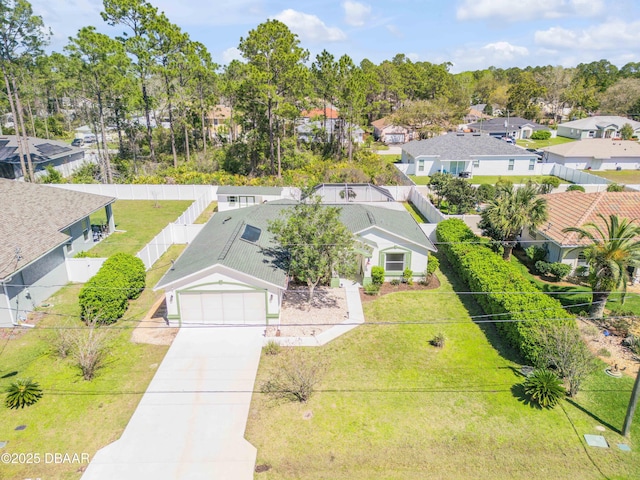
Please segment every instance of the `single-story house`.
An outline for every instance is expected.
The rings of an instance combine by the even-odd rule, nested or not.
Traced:
[[[406,173],[421,176],[427,176],[437,172],[459,175],[463,172],[468,172],[472,175],[537,175],[542,173],[542,164],[538,163],[539,159],[537,155],[522,148],[485,134],[450,133],[429,139],[409,142],[402,147],[401,163],[410,164]]]
[[[325,120],[312,120],[304,118],[296,128],[296,133],[299,140],[307,143],[319,141],[324,141],[324,136],[329,137],[338,136],[346,140],[350,134],[353,142],[359,144],[364,143],[364,130],[358,126],[348,123],[341,119],[328,118]]]
[[[594,116],[562,123],[558,125],[557,135],[564,137],[578,139],[603,138],[616,138],[620,137],[620,129],[626,124],[630,124],[634,131],[634,136],[640,136],[640,122],[619,116]]]
[[[46,167],[51,165],[64,176],[69,176],[86,162],[84,150],[59,141],[28,137],[27,142],[30,155],[36,178],[47,174]],[[17,139],[15,135],[0,136],[0,178],[15,179],[24,179],[20,159],[20,151],[18,147]]]
[[[220,186],[217,190],[218,211],[224,211],[247,207],[271,201],[283,199],[296,199],[295,189],[279,187],[253,186]]]
[[[44,185],[0,179],[0,197],[2,201],[0,212],[0,327],[9,327],[26,318],[27,313],[39,305],[69,281],[65,260],[94,246],[89,215],[101,209],[105,209],[110,231],[115,229],[111,206],[115,198],[67,190]]]
[[[640,219],[640,192],[608,192],[586,193],[575,191],[549,194],[542,196],[547,200],[548,219],[544,224],[532,231],[524,230],[522,237],[522,244],[527,247],[532,240],[537,245],[545,245],[548,251],[547,262],[560,262],[568,264],[575,268],[588,265],[580,247],[587,246],[591,242],[585,238],[579,240],[577,233],[564,233],[564,229],[570,227],[577,227],[582,228],[586,224],[592,222],[601,226],[605,226],[597,214],[601,214],[608,219],[609,215],[614,214],[622,218],[633,219]],[[640,269],[636,269],[636,276],[640,278]]]
[[[613,140],[606,138],[596,138],[562,144],[543,148],[543,157],[547,163],[557,163],[576,170],[583,170],[587,169],[594,170],[633,170],[640,169],[640,144],[636,141]]]
[[[466,127],[473,132],[483,133],[498,137],[510,137],[517,140],[530,138],[534,131],[543,130],[550,131],[547,127],[532,121],[518,117],[497,117],[470,124]]]
[[[332,184],[326,183],[315,186],[305,198],[319,196],[324,204],[341,204],[353,202],[359,203],[396,202],[391,194],[386,188],[371,184],[341,183]]]
[[[400,144],[405,143],[417,138],[417,134],[414,130],[402,125],[394,124],[389,117],[384,117],[370,123],[374,128],[373,134],[375,140],[387,144]]]
[[[281,217],[282,212],[294,206],[294,201],[282,200],[230,211],[213,216],[156,286],[156,290],[165,289],[168,319],[182,323],[207,324],[278,324],[283,295],[290,280],[282,260],[282,252],[273,235],[268,230],[269,222]],[[437,250],[405,208],[394,209],[358,204],[341,205],[341,220],[356,236],[362,245],[359,249],[359,266],[357,277],[366,283],[370,280],[372,266],[383,265],[387,278],[401,277],[405,268],[411,268],[418,277],[426,270],[429,251]]]

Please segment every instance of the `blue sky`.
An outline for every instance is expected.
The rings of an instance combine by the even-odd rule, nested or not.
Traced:
[[[377,64],[402,52],[414,61],[453,62],[452,72],[486,68],[492,65],[498,67],[549,65],[575,66],[579,63],[606,59],[619,66],[631,61],[640,62],[640,2],[636,0],[394,0],[377,1],[341,0],[299,0],[295,2],[282,0],[150,0],[154,5],[196,40],[206,45],[216,63],[225,64],[239,56],[237,48],[240,39],[259,24],[273,18],[280,20],[299,36],[301,45],[310,51],[311,59],[324,48],[337,57],[348,53],[357,63],[366,58]],[[92,24],[105,33],[120,34],[122,29],[111,29],[101,18],[102,2],[98,0],[31,0],[35,14],[40,15],[53,32],[49,50],[61,51],[69,36],[74,36],[81,27]]]

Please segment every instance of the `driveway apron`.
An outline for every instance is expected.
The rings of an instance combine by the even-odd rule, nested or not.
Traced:
[[[221,479],[252,480],[257,450],[243,438],[262,345],[264,326],[209,326],[181,328],[120,439],[98,451],[83,475],[82,480],[122,480],[148,478],[156,480],[172,479]]]

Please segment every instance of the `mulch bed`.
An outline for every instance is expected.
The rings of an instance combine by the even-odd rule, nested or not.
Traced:
[[[360,297],[362,302],[368,302],[373,301],[380,297],[390,293],[416,291],[436,289],[440,287],[440,282],[437,276],[434,273],[428,285],[424,285],[416,281],[412,286],[405,283],[401,283],[398,285],[392,285],[389,281],[382,284],[378,295],[371,295],[365,294],[362,288],[360,290]]]

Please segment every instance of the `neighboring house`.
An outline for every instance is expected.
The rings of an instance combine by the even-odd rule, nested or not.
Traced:
[[[35,176],[39,177],[47,174],[46,167],[51,165],[64,176],[69,176],[86,162],[84,149],[75,147],[63,142],[29,137],[27,141]],[[24,175],[20,161],[20,155],[16,135],[0,136],[0,178],[15,179],[23,179]]]
[[[276,201],[214,215],[155,287],[165,290],[168,318],[181,323],[210,324],[278,324],[283,295],[288,286],[289,278],[282,260],[282,252],[273,235],[268,230],[269,222],[281,217],[282,213],[296,204],[292,201]],[[393,209],[355,204],[341,205],[341,220],[356,236],[362,245],[358,250],[358,277],[366,283],[370,281],[371,268],[376,265],[384,266],[387,278],[400,278],[405,268],[411,268],[418,277],[426,270],[429,251],[437,250],[405,208]]]
[[[217,191],[218,211],[224,211],[247,207],[263,203],[269,201],[284,199],[292,199],[296,198],[295,189],[279,187],[247,186],[220,186]]]
[[[375,140],[387,144],[402,144],[410,141],[418,137],[415,131],[405,126],[393,124],[389,117],[385,117],[370,123],[374,128],[373,134]]]
[[[232,111],[230,107],[223,105],[215,105],[206,115],[205,122],[208,133],[210,139],[222,139],[231,140],[238,137],[240,133],[240,125],[233,125],[233,133],[231,129]]]
[[[447,173],[458,175],[465,171],[473,175],[537,175],[542,173],[543,164],[538,163],[539,158],[536,154],[488,135],[476,134],[451,133],[425,140],[410,142],[402,147],[402,153],[401,162],[409,165],[406,173],[421,176],[427,176],[437,172]]]
[[[577,227],[582,228],[588,223],[593,222],[602,227],[605,226],[597,214],[601,214],[608,219],[609,215],[614,214],[621,218],[634,219],[640,219],[640,192],[610,192],[588,193],[574,191],[550,194],[542,196],[547,200],[548,219],[545,223],[532,232],[525,230],[522,237],[522,244],[526,247],[533,240],[536,245],[545,245],[548,251],[547,260],[551,262],[560,262],[568,264],[575,268],[588,265],[580,247],[584,247],[590,243],[588,239],[579,240],[577,233],[564,233],[564,229],[570,227]],[[640,269],[636,269],[636,278],[640,273]]]
[[[339,119],[339,112],[334,108],[330,106],[325,107],[327,108],[317,108],[306,111],[301,112],[301,118],[313,121],[316,120],[323,120],[324,118],[331,119]]]
[[[115,198],[66,190],[44,185],[0,179],[0,196],[3,206],[0,210],[0,327],[9,327],[26,318],[27,313],[39,305],[69,281],[65,259],[93,247],[93,238],[89,216],[100,209],[105,209],[110,231],[115,229],[111,206]]]
[[[364,142],[364,130],[358,126],[346,123],[341,119],[329,118],[325,120],[317,120],[303,119],[301,124],[296,127],[296,133],[299,140],[308,143],[319,141],[323,141],[327,138],[336,137],[343,138],[346,143],[349,133],[354,143],[360,144]]]
[[[532,121],[518,117],[497,117],[467,125],[472,132],[488,134],[492,136],[501,137],[507,136],[517,140],[530,138],[533,132],[540,130],[550,131],[546,126],[538,124]]]
[[[620,137],[620,130],[624,124],[630,124],[634,131],[634,136],[640,136],[640,122],[619,116],[594,116],[562,123],[558,125],[557,135],[564,137],[578,139],[601,138],[616,138]]]
[[[625,141],[599,138],[597,139],[588,139],[577,142],[571,142],[543,148],[544,153],[543,158],[549,163],[557,163],[576,170],[618,170],[640,169],[640,143],[631,140]]]
[[[463,121],[463,125],[466,129],[470,124],[473,124],[482,120],[484,121],[493,118],[492,116],[486,114],[481,110],[476,109],[472,105],[469,109],[468,113],[464,116]],[[484,104],[483,109],[485,105]]]

